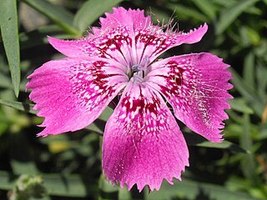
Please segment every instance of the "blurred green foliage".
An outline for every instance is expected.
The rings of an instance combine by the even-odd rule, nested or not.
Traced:
[[[267,0],[261,0],[154,0],[148,1],[98,0],[0,0],[0,21],[1,25],[0,52],[0,199],[41,199],[46,200],[77,199],[182,199],[186,200],[201,199],[206,200],[267,199],[267,64]],[[205,22],[209,23],[209,31],[200,43],[193,45],[183,45],[166,52],[170,55],[192,52],[209,51],[214,53],[223,58],[225,62],[231,65],[233,89],[231,93],[235,98],[231,101],[232,109],[228,111],[230,118],[226,121],[225,140],[222,144],[212,144],[193,134],[187,128],[183,127],[183,131],[190,147],[190,167],[186,169],[182,182],[175,181],[173,186],[164,183],[160,191],[154,192],[144,191],[139,194],[135,188],[131,191],[110,185],[101,174],[101,136],[105,122],[113,110],[108,107],[98,120],[86,129],[72,134],[66,134],[44,138],[36,138],[36,134],[41,130],[36,126],[43,120],[33,115],[32,106],[28,99],[28,93],[25,89],[26,77],[36,68],[49,59],[55,58],[58,54],[52,47],[47,44],[47,35],[63,38],[78,38],[86,34],[89,26],[98,24],[97,19],[118,4],[127,8],[141,8],[151,15],[156,24],[160,21],[166,22],[170,21],[170,17],[179,22],[179,29],[188,30]]]

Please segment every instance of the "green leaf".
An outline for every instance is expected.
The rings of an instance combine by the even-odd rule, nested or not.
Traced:
[[[244,158],[241,163],[241,167],[244,174],[246,178],[252,180],[255,184],[256,182],[257,177],[256,173],[255,168],[256,170],[256,160],[254,160],[254,157],[252,151],[252,141],[253,143],[251,136],[250,117],[248,114],[244,114],[243,125],[243,133],[241,137],[240,136],[240,141],[241,147],[251,152],[250,154],[244,155]]]
[[[228,149],[232,151],[232,152],[247,153],[248,153],[248,152],[239,146],[229,141],[224,140],[223,142],[219,143],[214,143],[207,141],[205,141],[196,145],[197,146],[208,148],[227,149]]]
[[[253,110],[247,105],[244,99],[240,98],[236,98],[231,100],[230,99],[230,104],[232,109],[237,111],[249,114],[253,114]]]
[[[84,33],[87,29],[88,31],[89,26],[105,12],[108,11],[110,11],[114,6],[123,1],[124,0],[114,0],[104,1],[101,3],[99,3],[99,0],[89,0],[84,3],[75,16],[73,21],[74,25],[78,27],[81,32]]]
[[[80,36],[80,34],[81,34],[79,30],[73,26],[73,17],[72,13],[71,13],[62,7],[55,5],[54,5],[46,0],[22,0],[30,6],[46,16],[53,21],[59,26],[66,32],[75,36]]]
[[[242,96],[250,103],[251,103],[251,107],[255,110],[258,116],[261,116],[264,106],[261,101],[261,100],[257,95],[256,91],[249,85],[248,85],[244,82],[240,76],[235,70],[231,69],[230,69],[233,77],[232,81],[234,85],[234,88],[239,91]]]
[[[107,121],[109,117],[110,117],[113,112],[113,109],[112,108],[108,106],[108,107],[105,108],[105,109],[99,117],[99,119],[104,120],[102,121]]]
[[[227,7],[230,6],[228,7],[233,6],[233,4],[237,1],[239,0],[230,0],[226,1],[218,0],[214,0],[212,1],[216,4],[219,4],[217,5],[221,7],[225,7],[225,6]]]
[[[87,129],[91,131],[95,132],[101,135],[102,135],[104,131],[105,123],[111,115],[113,113],[113,109],[112,108],[108,106],[109,107],[106,107],[104,111],[102,113],[97,120],[93,121],[95,122],[91,124],[85,129]]]
[[[255,46],[260,44],[261,42],[261,38],[260,33],[256,30],[252,28],[248,27],[247,30],[247,34],[249,39],[251,43],[251,44],[255,45]]]
[[[252,52],[250,53],[246,56],[245,55],[244,62],[244,71],[243,73],[244,81],[253,88],[255,88],[255,58],[254,54]]]
[[[265,63],[261,63],[261,64],[256,65],[256,74],[257,84],[257,88],[259,96],[262,101],[263,102],[267,103],[266,100],[266,96],[267,96],[266,92],[267,88],[267,69]]]
[[[102,127],[100,127],[95,123],[97,122],[95,122],[91,124],[87,127],[85,128],[88,129],[90,131],[94,132],[100,135],[104,134],[103,133],[103,129],[100,128]]]
[[[13,86],[16,97],[18,97],[19,93],[20,77],[20,49],[18,31],[17,5],[17,4],[16,0],[1,0],[0,3],[0,21],[1,33],[4,46],[9,66]]]
[[[131,190],[130,192],[125,186],[124,188],[120,188],[119,191],[118,199],[121,200],[128,200],[135,199],[137,198],[132,198],[131,194]]]
[[[36,114],[36,110],[35,112],[32,108],[33,108],[33,105],[31,104],[26,103],[22,102],[18,102],[9,100],[0,99],[0,104],[13,108],[19,110],[27,112],[34,114]]]
[[[188,145],[192,146],[196,146],[208,148],[224,149],[228,149],[233,152],[246,153],[247,153],[246,150],[243,149],[239,146],[238,145],[226,140],[225,140],[220,143],[214,143],[207,141],[202,137],[196,134],[194,134],[189,132],[185,134],[184,135],[184,136]]]
[[[184,199],[189,200],[202,199],[231,200],[235,200],[239,199],[246,200],[256,200],[247,194],[239,192],[233,192],[227,189],[223,186],[222,186],[200,182],[193,181],[189,180],[183,180],[182,182],[174,181],[174,185],[172,186],[165,182],[164,183],[159,191],[158,191],[147,193],[145,199],[147,200],[151,200],[174,199]]]
[[[43,174],[44,185],[50,195],[64,196],[73,197],[85,197],[89,194],[93,194],[97,192],[97,189],[98,191],[96,184],[92,181],[90,182],[86,181],[91,179],[89,177],[85,177],[85,179],[79,176],[75,175],[67,175],[65,176],[57,174],[45,174],[44,176]]]
[[[193,4],[194,2],[196,6],[211,19],[213,19],[214,18],[216,13],[216,9],[212,1],[206,0],[193,0]]]
[[[16,160],[12,160],[11,162],[12,170],[17,173],[22,174],[36,174],[38,170],[37,169],[34,163],[29,161],[25,162],[18,161]]]
[[[15,181],[18,177],[19,176],[15,176],[5,171],[0,171],[0,188],[3,190],[11,190]]]
[[[134,192],[134,187],[131,191],[127,190],[127,186],[122,188],[116,185],[111,184],[110,182],[106,180],[106,179],[102,174],[99,179],[99,189],[100,191],[99,200],[115,199],[122,200],[141,199],[143,199],[143,198],[142,194],[138,192],[138,194],[137,195],[133,197],[135,190]]]
[[[102,174],[99,179],[99,188],[101,191],[100,193],[99,200],[112,199],[118,199],[118,192],[119,188],[116,186],[114,186],[107,181]]]
[[[230,5],[230,6],[225,8],[222,12],[217,23],[216,24],[216,34],[220,34],[223,33],[228,26],[243,12],[257,2],[259,0],[244,0],[240,1],[237,1],[234,5]]]

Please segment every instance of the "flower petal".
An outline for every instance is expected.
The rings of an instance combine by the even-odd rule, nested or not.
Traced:
[[[164,178],[172,185],[172,178],[180,179],[182,172],[188,164],[188,150],[183,136],[175,120],[159,93],[153,90],[144,83],[138,83],[131,80],[125,90],[118,105],[106,125],[103,144],[103,167],[104,173],[112,183],[119,183],[122,187],[126,184],[130,190],[134,184],[137,184],[137,188],[141,191],[145,185],[149,185],[150,190],[159,190],[161,184]]]
[[[180,56],[176,56],[153,63],[147,78],[150,85],[161,92],[174,109],[175,116],[194,131],[211,141],[216,142],[220,142],[222,139],[221,131],[224,126],[223,120],[227,119],[228,117],[224,110],[230,108],[227,100],[231,98],[231,96],[227,91],[233,86],[228,82],[231,77],[230,73],[227,69],[228,65],[222,62],[222,60],[216,56],[209,53],[199,53]]]
[[[105,58],[110,61],[120,64],[127,70],[132,60],[131,49],[132,51],[132,37],[129,28],[123,26],[115,28],[106,30],[106,31],[100,34],[95,34],[97,35],[90,34],[86,37],[78,40],[62,40],[55,38],[49,37],[48,40],[51,45],[60,52],[66,56],[73,58],[84,58],[89,59],[92,57],[96,57]]]
[[[92,56],[94,56],[96,50],[92,41],[87,38],[83,38],[78,40],[64,40],[48,36],[48,42],[58,51],[66,56],[76,58],[88,58]]]
[[[208,28],[207,24],[205,24],[196,29],[192,30],[187,33],[183,32],[174,32],[170,30],[165,32],[158,26],[152,26],[146,29],[143,29],[136,31],[135,38],[135,44],[137,51],[136,59],[142,64],[147,64],[141,62],[148,62],[150,63],[161,54],[169,49],[182,44],[190,44],[195,43],[200,41],[206,32],[207,32]]]
[[[69,57],[80,58],[89,58],[93,56],[115,60],[116,62],[121,63],[127,66],[133,64],[132,57],[132,52],[133,44],[132,46],[134,35],[135,29],[143,29],[152,24],[150,17],[146,17],[143,10],[133,10],[131,9],[127,10],[121,7],[113,9],[113,13],[106,13],[106,18],[100,18],[101,26],[100,28],[92,27],[92,32],[88,34],[88,36],[78,40],[62,40],[50,37],[48,37],[49,43],[56,49],[63,54]]]
[[[113,13],[105,13],[106,17],[104,18],[100,18],[101,25],[101,29],[105,30],[106,29],[110,29],[115,28],[115,29],[122,26],[127,27],[132,31],[144,29],[152,25],[152,21],[150,17],[151,16],[145,16],[144,11],[145,10],[138,10],[140,9],[132,10],[133,9],[126,10],[126,9],[122,7],[117,7],[119,8],[113,8]]]
[[[41,126],[46,127],[38,136],[46,136],[50,134],[58,134],[69,131],[75,131],[84,128],[95,120],[101,113],[109,103],[125,85],[129,78],[122,72],[120,68],[117,68],[104,61],[98,60],[93,61],[74,59],[62,59],[64,60],[51,61],[46,63],[32,73],[28,78],[30,79],[27,85],[27,89],[32,89],[30,96],[31,100],[36,103],[34,108],[39,111],[38,115],[46,118]]]
[[[118,7],[113,9],[113,13],[105,13],[106,17],[104,18],[100,18],[101,26],[99,29],[95,28],[93,32],[95,33],[93,34],[105,34],[106,31],[112,29],[121,29],[122,27],[127,30],[129,38],[130,39],[127,40],[132,41],[128,43],[128,51],[124,51],[127,49],[125,47],[123,52],[125,55],[126,60],[129,62],[125,63],[129,65],[138,64],[139,62],[140,54],[142,53],[143,49],[139,50],[136,45],[136,33],[143,30],[150,30],[151,27],[154,27],[150,16],[145,16],[144,11],[139,9],[133,10],[131,9],[127,10],[122,7]],[[158,26],[157,29],[159,28]]]
[[[132,63],[134,63],[132,52],[134,48],[133,43],[135,29],[141,30],[152,24],[150,17],[146,17],[143,10],[133,10],[131,9],[127,10],[121,7],[113,9],[113,13],[106,13],[106,18],[100,18],[101,26],[100,28],[92,27],[92,33],[89,33],[88,36],[78,40],[62,40],[50,37],[48,39],[49,43],[56,49],[63,54],[69,57],[80,58],[84,58],[99,57],[104,58],[111,59],[116,62],[124,65],[126,70],[129,68]]]
[[[153,25],[150,17],[145,15],[143,10],[133,10],[131,9],[127,10],[121,7],[113,9],[113,13],[106,13],[106,18],[100,18],[101,27],[92,29],[93,31],[85,38],[78,40],[60,40],[55,38],[49,37],[49,41],[52,46],[60,52],[69,57],[73,57],[86,58],[94,56],[111,59],[126,66],[127,71],[130,67],[137,64],[145,66],[149,63],[153,62],[159,55],[171,48],[185,43],[190,44],[200,41],[203,36],[206,32],[208,28],[207,23],[197,29],[191,31],[187,33],[181,31],[179,32],[173,32],[171,29],[164,32],[160,26]]]

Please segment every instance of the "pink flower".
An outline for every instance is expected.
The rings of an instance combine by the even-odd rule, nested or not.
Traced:
[[[182,173],[189,164],[188,159],[189,155],[186,143],[177,123],[175,117],[187,125],[190,129],[213,142],[222,142],[221,132],[224,126],[223,120],[229,118],[223,110],[231,108],[226,101],[231,97],[227,92],[231,87],[229,80],[231,76],[227,69],[228,65],[223,63],[221,59],[209,53],[196,53],[171,57],[159,60],[159,56],[170,48],[184,44],[190,44],[199,42],[208,29],[207,24],[187,33],[168,30],[164,32],[161,27],[152,24],[151,19],[140,10],[126,10],[122,7],[113,9],[113,13],[107,13],[105,18],[100,18],[101,28],[93,28],[91,33],[83,39],[67,41],[49,37],[49,43],[66,57],[60,60],[49,61],[33,72],[29,77],[27,88],[33,89],[29,98],[36,103],[34,108],[38,111],[38,115],[46,118],[41,126],[46,128],[37,136],[48,136],[81,129],[92,123],[116,96],[120,95],[120,100],[112,115],[107,122],[104,133],[103,144],[103,172],[112,183],[118,183],[122,186],[127,185],[130,190],[135,183],[140,191],[147,185],[152,190],[159,189],[164,178],[172,184],[173,178],[180,179]],[[174,112],[174,117],[166,103],[170,104]]]

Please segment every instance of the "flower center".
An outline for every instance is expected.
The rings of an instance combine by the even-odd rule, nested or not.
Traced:
[[[146,74],[146,67],[143,66],[139,64],[136,64],[131,66],[131,70],[128,74],[128,75],[130,79],[133,78],[135,80],[142,81]]]
[[[137,64],[132,64],[130,68],[130,70],[128,74],[128,75],[131,80],[132,76],[134,79],[143,80],[144,77],[148,74],[148,70],[149,60],[146,56],[144,59],[141,59],[141,62]]]

